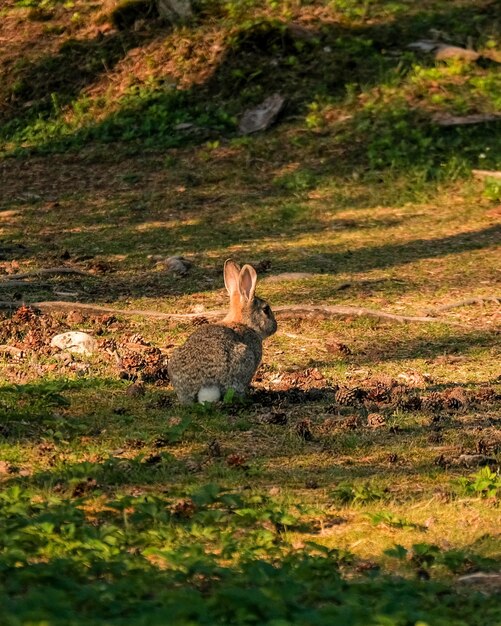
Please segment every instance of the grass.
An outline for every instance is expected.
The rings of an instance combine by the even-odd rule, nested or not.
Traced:
[[[499,24],[491,2],[197,2],[193,22],[171,28],[147,11],[135,24],[117,16],[115,3],[61,2],[6,2],[0,33],[10,43],[0,53],[3,80],[0,89],[0,270],[7,274],[63,265],[86,271],[88,276],[35,277],[22,285],[1,283],[3,301],[75,300],[114,307],[197,313],[226,306],[221,269],[227,256],[261,266],[257,291],[273,304],[345,304],[413,315],[466,298],[499,296],[499,186],[496,179],[474,180],[471,168],[500,170],[499,123],[454,127],[439,127],[434,116],[499,113]],[[367,318],[281,320],[278,333],[268,341],[251,403],[179,408],[163,373],[164,359],[193,329],[192,323],[159,322],[138,316],[62,314],[35,316],[23,310],[0,319],[0,617],[7,626],[203,624],[501,625],[499,605],[500,391],[499,306],[490,301],[440,312],[443,322],[405,325]],[[345,405],[336,400],[336,387],[362,387],[381,374],[390,376],[424,399],[440,394],[440,407],[400,405],[388,398]],[[264,133],[242,137],[235,131],[242,111],[279,89],[288,102],[279,123]],[[406,48],[410,42],[431,37],[473,47],[484,55],[478,63],[436,61]],[[85,330],[99,339],[95,355],[62,355],[49,346],[52,335],[67,330]],[[194,266],[185,277],[169,273],[161,259],[175,254],[187,256]],[[491,575],[468,583],[463,577],[477,571]],[[451,390],[466,401],[447,402]]]

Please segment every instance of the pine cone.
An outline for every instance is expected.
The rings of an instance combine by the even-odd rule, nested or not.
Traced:
[[[363,390],[357,387],[350,388],[348,387],[341,387],[336,391],[335,398],[336,402],[339,404],[348,406],[357,404],[365,395]]]
[[[167,366],[161,366],[157,367],[153,366],[148,366],[143,369],[141,373],[141,379],[145,382],[154,383],[158,381],[169,381],[169,376]]]
[[[444,406],[444,400],[442,394],[438,392],[432,392],[422,400],[422,408],[426,411],[432,411],[432,412],[441,410]]]
[[[30,321],[37,317],[36,312],[32,308],[28,306],[23,305],[18,308],[12,317],[13,321],[25,323]]]
[[[121,366],[126,370],[137,370],[144,367],[144,361],[141,355],[135,352],[131,351],[127,351],[126,353],[121,356]]]
[[[396,408],[413,411],[420,409],[422,404],[421,398],[414,392],[403,386],[397,386],[392,390],[391,397],[391,401]]]
[[[381,387],[386,387],[391,389],[397,385],[397,381],[393,377],[386,374],[378,374],[369,380],[369,384],[375,385],[379,385]]]
[[[346,418],[342,424],[343,428],[347,429],[348,430],[356,430],[360,425],[360,419],[358,415],[351,415]]]
[[[463,388],[459,387],[454,388],[444,393],[445,404],[448,408],[456,410],[462,409],[468,406],[468,398]]]
[[[374,377],[367,382],[367,397],[371,400],[378,402],[390,401],[393,387],[396,385],[396,381],[390,376],[382,374]]]
[[[386,421],[383,415],[379,413],[372,413],[367,416],[367,425],[371,428],[376,429],[374,428],[379,428],[386,425]]]
[[[110,351],[115,351],[117,347],[116,342],[114,339],[110,338],[104,338],[100,340],[99,339],[98,345],[101,350]]]
[[[137,333],[135,333],[130,335],[125,338],[124,343],[134,344],[138,344],[146,346],[150,345],[149,344],[143,337],[143,336]]]
[[[143,358],[146,364],[156,366],[163,361],[163,354],[158,348],[152,347],[143,352]]]

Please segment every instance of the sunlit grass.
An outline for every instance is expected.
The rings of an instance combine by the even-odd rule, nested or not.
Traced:
[[[313,371],[322,383],[318,397],[299,390],[269,402],[256,394],[250,403],[180,408],[166,380],[132,385],[145,371],[123,364],[126,344],[158,346],[166,356],[194,330],[192,322],[157,321],[146,316],[57,314],[43,337],[47,345],[53,333],[70,329],[93,333],[101,348],[92,356],[56,354],[22,323],[0,322],[0,571],[0,621],[8,626],[254,624],[437,625],[482,626],[499,623],[499,588],[483,579],[478,590],[460,581],[464,574],[498,572],[501,555],[499,536],[499,306],[494,300],[433,312],[438,307],[470,298],[499,297],[499,185],[471,178],[471,168],[500,169],[499,124],[439,129],[432,115],[497,112],[499,108],[496,25],[488,2],[272,2],[199,2],[194,23],[170,29],[149,20],[126,31],[107,31],[112,6],[23,0],[4,8],[2,27],[16,45],[0,53],[6,79],[0,90],[0,153],[0,269],[3,275],[63,265],[85,271],[89,276],[32,277],[30,286],[1,284],[3,302],[70,300],[122,309],[204,314],[228,306],[221,270],[226,257],[260,266],[258,293],[273,305],[348,305],[407,315],[437,314],[441,321],[403,324],[361,316],[280,320],[278,332],[265,343],[261,384],[272,399],[283,376]],[[486,399],[443,409],[337,403],[336,386],[356,386],[382,373],[415,387],[422,397],[458,386],[472,397],[484,388]],[[287,107],[274,128],[245,138],[235,132],[239,114],[277,89],[287,97]],[[477,64],[439,63],[406,49],[409,42],[434,36],[475,48],[492,60]],[[168,271],[164,259],[182,254],[194,263],[185,277]],[[376,410],[383,422],[372,426],[367,416]]]

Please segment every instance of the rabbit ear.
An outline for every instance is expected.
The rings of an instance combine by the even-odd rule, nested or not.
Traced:
[[[256,286],[257,278],[257,274],[254,268],[250,265],[247,264],[243,266],[240,272],[239,279],[239,285],[240,293],[247,301],[251,301],[254,297]]]
[[[224,283],[229,295],[231,296],[239,292],[239,282],[240,266],[232,260],[229,259],[225,261],[224,268]]]

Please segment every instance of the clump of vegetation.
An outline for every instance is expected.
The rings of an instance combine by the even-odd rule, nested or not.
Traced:
[[[479,2],[202,0],[193,3],[193,18],[176,26],[158,20],[152,3],[91,3],[80,0],[9,0],[0,10],[0,72],[0,286],[0,360],[0,622],[9,626],[204,624],[332,625],[497,624],[501,619],[496,573],[499,569],[500,407],[498,308],[499,184],[485,171],[501,169],[499,130],[499,41],[493,2]],[[261,275],[259,293],[279,310],[279,330],[266,347],[250,398],[238,402],[230,391],[219,404],[183,408],[176,403],[166,368],[171,350],[227,303],[220,268],[227,257],[254,264]],[[278,91],[287,101],[280,118],[267,131],[243,136],[237,130],[242,114]],[[420,40],[454,44],[479,53],[478,60],[441,59],[408,45]],[[50,345],[54,334],[84,331],[96,340],[93,354],[76,353]],[[172,259],[184,256],[183,271],[173,271]]]

